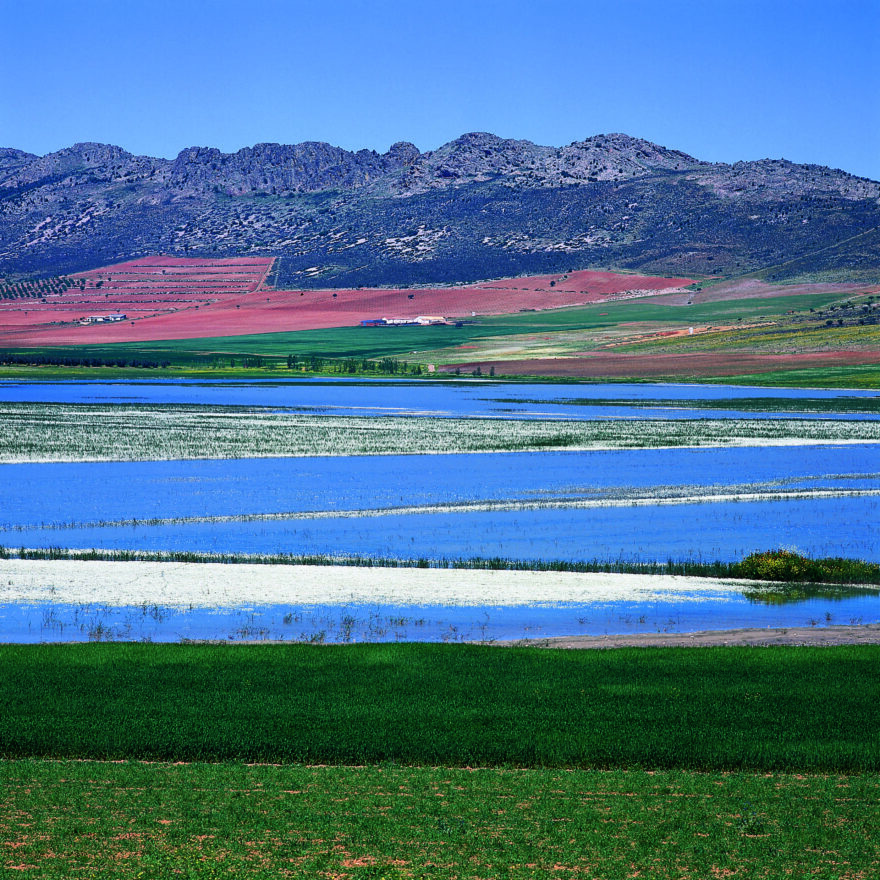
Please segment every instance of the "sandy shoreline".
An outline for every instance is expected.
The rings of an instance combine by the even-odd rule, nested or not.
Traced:
[[[689,647],[760,646],[827,646],[857,644],[880,644],[880,624],[846,625],[818,627],[754,628],[697,632],[684,634],[674,633],[656,633],[621,635],[580,636],[495,642],[500,646],[506,646],[566,649],[609,649],[627,647]]]

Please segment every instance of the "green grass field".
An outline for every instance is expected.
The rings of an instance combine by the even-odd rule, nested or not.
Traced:
[[[839,772],[880,771],[880,647],[699,650],[671,649],[576,652],[419,644],[332,646],[277,645],[271,646],[147,645],[121,644],[0,646],[0,755],[6,758],[32,757],[355,764],[393,762],[416,765],[617,768]]]
[[[599,652],[423,645],[370,645],[342,647],[91,644],[0,646],[0,867],[12,876],[109,880],[133,878],[481,878],[583,877],[608,878],[873,878],[880,872],[880,733],[880,647],[748,649],[636,649]]]
[[[720,384],[772,387],[810,388],[880,388],[880,365],[870,364],[839,367],[828,367],[817,369],[780,370],[734,376],[725,376],[700,380]]]
[[[394,766],[332,767],[14,761],[0,764],[0,869],[10,876],[105,880],[195,878],[473,878],[593,877],[620,880],[627,878],[871,878],[880,875],[880,843],[875,832],[880,818],[880,786],[876,777],[764,775],[736,773],[419,768]]]

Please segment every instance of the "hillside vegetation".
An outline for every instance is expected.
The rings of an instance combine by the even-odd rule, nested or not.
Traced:
[[[205,146],[184,149],[174,161],[134,155],[112,145],[81,143],[41,158],[11,148],[0,152],[0,274],[9,278],[66,274],[156,253],[193,256],[279,256],[272,281],[278,286],[331,287],[431,284],[599,267],[678,275],[728,275],[761,270],[771,282],[806,276],[865,281],[877,277],[880,184],[832,169],[777,160],[715,164],[623,134],[600,135],[559,148],[471,132],[429,153],[400,142],[383,155],[365,150],[354,153],[321,143],[259,144],[230,155]]]

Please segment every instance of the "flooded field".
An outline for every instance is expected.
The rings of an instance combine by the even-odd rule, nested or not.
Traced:
[[[317,379],[253,381],[220,380],[80,381],[43,383],[0,380],[0,402],[113,403],[172,404],[261,407],[291,410],[314,414],[538,419],[653,418],[675,419],[701,417],[768,418],[781,407],[795,414],[800,400],[807,417],[816,417],[816,400],[822,408],[846,418],[880,418],[880,394],[871,390],[773,389],[733,386],[666,384],[606,384],[582,385],[490,382],[483,380],[434,381]],[[750,405],[738,408],[737,400]]]
[[[268,518],[311,514],[414,515],[513,507],[524,510],[671,500],[693,501],[704,497],[719,501],[733,495],[774,501],[792,493],[828,491],[839,496],[880,491],[880,444],[796,447],[601,450],[482,454],[354,456],[140,462],[0,464],[0,529],[41,527],[59,529],[177,524],[187,520],[257,516]]]
[[[255,641],[285,641],[333,643],[413,641],[438,642],[485,642],[586,635],[616,635],[700,632],[713,629],[815,627],[880,623],[880,602],[875,594],[838,600],[811,600],[792,606],[761,606],[741,597],[707,602],[699,606],[673,602],[662,603],[564,604],[553,606],[486,606],[482,608],[428,605],[326,605],[318,606],[290,605],[185,610],[177,607],[47,603],[0,605],[0,642],[34,643],[38,642],[133,641],[179,642],[184,640]]]
[[[376,641],[492,641],[561,636],[651,633],[688,633],[718,628],[813,627],[880,622],[880,588],[800,588],[794,601],[784,588],[708,578],[554,572],[300,566],[235,565],[190,563],[0,560],[0,641],[177,641],[181,640],[347,642]]]
[[[786,547],[808,555],[880,559],[880,445],[773,448],[627,450],[432,456],[427,455],[149,462],[0,465],[0,543],[7,546],[115,549],[445,559],[497,556],[525,560],[730,561],[766,547]]]
[[[243,406],[309,412],[306,438],[321,436],[322,418],[333,430],[334,455],[192,458],[169,447],[157,460],[51,461],[0,464],[0,547],[21,547],[420,560],[434,566],[456,560],[504,558],[527,563],[617,561],[631,563],[736,561],[754,552],[783,547],[811,557],[838,556],[880,562],[880,443],[873,441],[875,392],[787,391],[676,385],[565,386],[490,383],[306,382],[0,383],[0,401],[54,401],[70,404]],[[324,594],[272,597],[264,565],[257,593],[235,594],[209,603],[182,603],[127,590],[138,568],[124,568],[104,596],[13,595],[14,577],[0,587],[0,640],[249,638],[289,640],[499,640],[537,636],[677,631],[748,626],[818,626],[880,619],[874,593],[767,603],[718,584],[658,595],[545,595],[527,591],[511,602],[512,571],[490,595],[474,601],[443,594],[437,570],[419,596],[327,592],[337,570],[323,569]],[[353,454],[344,447],[348,431],[382,432],[405,416],[413,427],[448,424],[452,434],[476,418],[497,420],[498,435],[544,419],[565,419],[591,426],[599,411],[609,425],[649,427],[652,439],[664,436],[658,425],[712,424],[717,437],[704,448],[597,448],[517,452],[393,453],[408,441],[397,436],[380,455]],[[760,434],[742,433],[739,447],[725,447],[724,425],[740,426],[741,418],[774,426],[794,417],[805,427],[846,423],[857,442],[810,440],[808,445],[768,446]],[[79,448],[68,439],[112,428],[115,406],[97,420],[50,413],[45,424],[63,423],[62,447]],[[246,456],[258,454],[263,435],[306,430],[306,425],[266,425],[234,410],[224,414],[250,436]],[[183,434],[193,434],[213,410],[192,413]],[[175,424],[173,411],[149,413],[157,424]],[[207,566],[231,579],[237,566]],[[387,587],[394,579],[386,568],[378,576]],[[333,418],[367,415],[348,424]]]

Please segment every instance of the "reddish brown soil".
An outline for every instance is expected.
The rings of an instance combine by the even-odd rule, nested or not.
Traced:
[[[695,304],[743,299],[761,299],[785,296],[794,296],[818,294],[835,294],[842,298],[856,294],[875,294],[880,292],[880,286],[874,284],[854,283],[801,283],[777,285],[754,279],[735,279],[733,280],[710,285],[697,292],[691,291],[666,295],[658,298],[658,302],[671,305],[685,305],[691,302]]]
[[[880,364],[880,351],[837,351],[799,354],[772,355],[752,354],[742,352],[720,353],[687,353],[658,355],[595,353],[579,357],[570,357],[469,362],[440,368],[451,373],[457,368],[464,372],[471,372],[478,367],[484,374],[494,367],[495,375],[523,375],[592,378],[657,377],[695,377],[731,376],[790,369],[803,369],[866,364]]]
[[[594,302],[616,298],[626,291],[660,291],[693,283],[691,278],[664,278],[585,270],[581,270],[569,274],[538,276],[491,281],[474,286],[479,289],[490,290],[502,290],[514,295],[530,292],[539,292],[561,297],[576,295],[579,302]],[[554,300],[548,300],[548,307],[552,307]]]
[[[198,290],[221,293],[235,292],[240,293],[255,291],[263,284],[273,262],[273,258],[243,258],[215,260],[162,256],[134,260],[71,275],[75,281],[85,281],[87,289],[94,288],[100,281],[102,293],[117,291],[123,292],[186,291]]]
[[[678,288],[690,280],[583,271],[564,276],[540,276],[449,288],[276,291],[263,289],[231,295],[218,287],[186,291],[179,277],[167,282],[171,258],[156,258],[108,267],[89,274],[91,285],[103,279],[101,290],[71,291],[42,305],[27,306],[27,316],[22,315],[20,301],[8,310],[0,308],[0,347],[85,344],[199,338],[352,326],[371,318],[413,318],[424,314],[458,320],[476,315],[505,314],[595,302]],[[227,284],[238,274],[251,279],[259,266],[229,266],[228,261],[200,261],[200,266],[172,266],[183,275],[205,281],[212,270]],[[126,322],[83,326],[70,322],[85,315],[118,312],[128,315]],[[129,283],[136,273],[139,280],[136,294]],[[270,268],[264,260],[261,285]],[[166,286],[171,283],[178,286],[170,292]],[[161,281],[164,266],[166,282]]]

